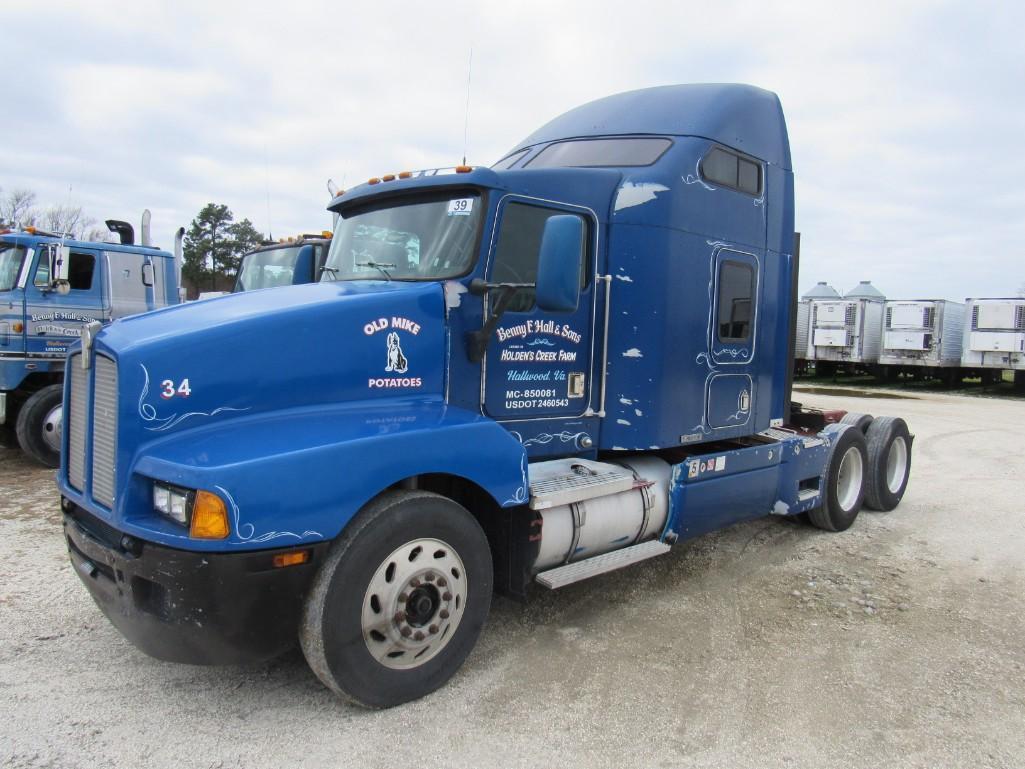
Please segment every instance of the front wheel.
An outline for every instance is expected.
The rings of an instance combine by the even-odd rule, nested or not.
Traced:
[[[16,423],[16,431],[18,442],[24,452],[46,466],[55,468],[59,466],[60,458],[62,418],[62,385],[54,384],[43,388],[32,394],[20,408]]]
[[[479,524],[465,508],[440,495],[419,491],[391,491],[377,498],[357,515],[333,546],[315,579],[304,606],[300,635],[301,647],[314,673],[333,691],[360,705],[375,708],[390,707],[421,697],[442,686],[459,669],[479,637],[488,612],[492,593],[492,562],[487,540]]]

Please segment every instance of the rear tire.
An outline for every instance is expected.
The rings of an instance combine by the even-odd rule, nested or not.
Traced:
[[[868,448],[868,472],[865,504],[872,509],[886,512],[894,509],[900,502],[905,492],[910,475],[913,440],[903,419],[894,417],[878,417],[870,426],[866,435]]]
[[[493,576],[490,549],[481,526],[465,508],[442,496],[422,491],[390,491],[373,500],[353,520],[334,543],[306,598],[300,630],[301,647],[312,670],[334,692],[366,708],[388,708],[423,696],[444,685],[462,665],[481,633],[491,603]]]
[[[43,388],[32,394],[20,408],[16,423],[16,432],[19,444],[24,452],[46,466],[56,468],[60,463],[61,427],[61,415],[63,386],[58,383]]]
[[[822,505],[808,512],[809,519],[814,526],[832,532],[844,531],[851,526],[859,513],[865,498],[868,457],[866,438],[855,425],[849,425],[833,436],[833,444],[825,474]]]
[[[869,426],[873,420],[873,415],[856,412],[847,412],[840,420],[840,424],[851,424],[856,426],[863,434],[867,432]]]

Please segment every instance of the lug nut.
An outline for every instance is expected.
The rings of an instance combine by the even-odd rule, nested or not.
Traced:
[[[410,586],[415,588],[420,586],[422,581],[418,578],[413,578],[410,582]]]
[[[437,585],[443,588],[447,586],[447,581],[444,577],[440,577],[439,576]]]
[[[425,635],[422,631],[417,631],[413,637],[415,641],[421,641],[425,639]]]
[[[406,617],[405,613],[400,611],[401,612],[397,612],[394,616],[394,620],[396,623],[400,623],[404,621]]]
[[[403,637],[407,637],[411,636],[413,631],[407,626],[401,628],[400,632]]]
[[[435,578],[433,574],[427,573],[424,578],[426,582],[432,582]]]
[[[403,592],[398,595],[398,600],[403,603],[407,601],[409,597],[407,593]]]
[[[452,599],[452,595],[451,592],[447,591],[442,595],[443,600],[448,601]]]
[[[442,609],[439,614],[440,618],[443,619],[447,619],[451,616],[450,615],[449,611],[446,609]]]
[[[429,632],[432,634],[437,634],[439,630],[439,629],[438,625],[434,624],[432,624],[429,628]]]

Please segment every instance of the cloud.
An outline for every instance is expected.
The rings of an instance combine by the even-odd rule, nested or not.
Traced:
[[[209,201],[223,202],[262,229],[282,235],[328,226],[326,178],[346,186],[389,171],[454,164],[463,157],[468,58],[474,49],[466,153],[471,163],[491,163],[533,129],[572,106],[618,91],[675,82],[749,82],[779,92],[788,119],[796,175],[798,227],[803,232],[803,287],[823,278],[843,289],[870,278],[891,296],[933,295],[947,298],[1002,293],[1025,280],[1025,191],[1019,139],[1025,131],[1025,108],[1019,98],[1025,70],[1018,37],[1025,11],[1014,3],[951,3],[769,4],[738,0],[715,3],[540,3],[349,4],[159,3],[140,0],[87,6],[77,2],[48,2],[46,37],[10,34],[5,43],[13,70],[0,150],[0,186],[34,188],[42,201],[80,203],[95,217],[137,220],[143,206],[153,209],[155,235],[164,244]],[[7,29],[38,21],[37,4],[20,3],[3,11]]]

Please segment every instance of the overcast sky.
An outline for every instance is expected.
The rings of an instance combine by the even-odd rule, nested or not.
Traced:
[[[622,90],[684,82],[747,82],[778,92],[788,121],[797,189],[797,227],[803,233],[801,291],[824,279],[842,291],[867,278],[893,298],[1007,295],[1025,284],[1025,104],[1024,4],[1018,3],[826,3],[698,2],[390,3],[303,2],[277,3],[52,2],[0,0],[0,23],[7,32],[6,113],[0,127],[0,188],[32,188],[42,204],[72,202],[94,217],[138,220],[143,208],[151,208],[156,242],[170,249],[174,228],[188,224],[205,202],[219,202],[276,237],[329,227],[327,177],[346,187],[385,172],[458,164],[463,154],[468,59],[473,49],[467,158],[471,164],[490,164],[539,125],[571,107]]]

